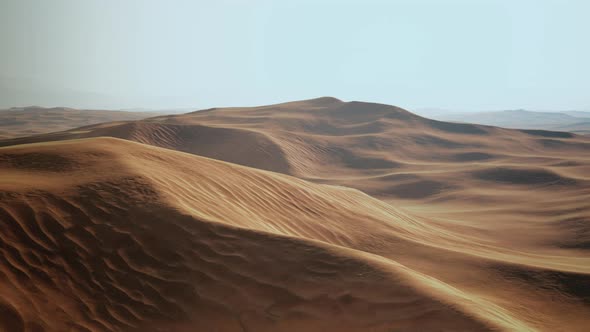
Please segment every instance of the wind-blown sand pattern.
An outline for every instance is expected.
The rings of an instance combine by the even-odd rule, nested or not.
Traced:
[[[590,258],[588,254],[590,203],[590,139],[566,133],[512,130],[475,125],[446,123],[425,119],[393,106],[322,99],[251,108],[217,109],[130,122],[101,124],[53,134],[1,141],[0,156],[0,218],[5,224],[0,233],[1,323],[6,330],[179,331],[586,331],[590,315]]]

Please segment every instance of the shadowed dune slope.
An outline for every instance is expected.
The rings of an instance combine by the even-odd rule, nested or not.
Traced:
[[[116,121],[121,121],[138,120],[159,115],[155,112],[142,112],[120,111],[98,110],[82,110],[62,107],[46,108],[31,106],[32,107],[15,108],[0,110],[0,139],[4,139],[34,135],[65,130],[78,127],[100,123]]]
[[[0,232],[0,292],[0,326],[9,331],[303,331],[462,331],[511,330],[584,331],[589,313],[587,293],[576,291],[589,282],[590,258],[576,255],[577,249],[548,249],[544,252],[503,247],[501,243],[481,239],[477,229],[452,227],[427,218],[419,217],[353,189],[311,183],[300,179],[119,139],[94,138],[50,143],[31,144],[0,148],[0,217],[4,224]]]

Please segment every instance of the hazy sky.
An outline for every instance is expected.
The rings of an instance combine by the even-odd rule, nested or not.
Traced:
[[[0,107],[30,105],[111,108],[138,107],[203,107],[264,104],[329,95],[344,99],[382,102],[407,108],[434,107],[465,110],[518,108],[539,109],[590,109],[590,1],[464,0],[351,1],[341,0],[211,1],[85,0],[0,0]]]

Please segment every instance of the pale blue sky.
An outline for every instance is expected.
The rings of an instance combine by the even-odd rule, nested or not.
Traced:
[[[465,0],[349,1],[344,0],[244,1],[51,0],[0,0],[0,102],[3,106],[31,105],[112,108],[139,107],[204,107],[265,104],[329,95],[343,99],[382,102],[407,108],[434,107],[463,110],[520,108],[535,109],[590,109],[590,1]]]

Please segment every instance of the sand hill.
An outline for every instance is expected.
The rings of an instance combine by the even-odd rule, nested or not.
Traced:
[[[0,212],[7,225],[2,231],[2,321],[6,330],[193,331],[585,331],[590,313],[590,257],[587,253],[590,233],[588,226],[590,186],[590,139],[566,133],[513,130],[465,124],[454,124],[424,119],[394,106],[322,99],[251,108],[216,109],[137,121],[94,125],[58,133],[0,141]]]
[[[139,121],[107,123],[39,136],[0,141],[0,146],[67,139],[107,136],[121,138],[295,176],[314,182],[341,185],[358,189],[375,197],[415,211],[484,228],[495,238],[508,239],[507,243],[527,241],[532,245],[567,247],[587,247],[590,242],[583,222],[590,213],[590,204],[580,204],[590,199],[590,138],[569,133],[538,130],[515,130],[479,125],[442,122],[420,117],[400,108],[388,105],[359,102],[343,102],[335,98],[325,97],[310,100],[250,108],[219,108],[178,115],[161,116]],[[545,231],[529,234],[528,227],[541,228]]]

